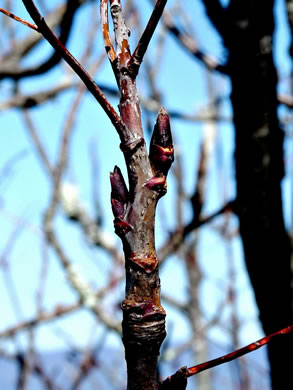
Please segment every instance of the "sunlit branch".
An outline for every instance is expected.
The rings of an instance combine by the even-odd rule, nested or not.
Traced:
[[[154,9],[147,25],[140,39],[136,48],[133,53],[129,63],[129,67],[135,76],[137,75],[144,56],[155,30],[162,15],[165,6],[168,0],[158,0],[155,5]]]
[[[267,336],[240,349],[234,351],[226,355],[220,357],[216,359],[211,360],[189,368],[185,367],[182,367],[174,374],[165,379],[160,385],[159,390],[186,389],[187,379],[188,378],[203,371],[214,367],[228,362],[234,360],[239,357],[256,350],[269,343],[272,339],[282,335],[285,335],[293,331],[293,324],[281,330]]]
[[[115,76],[119,79],[122,68],[127,68],[130,57],[129,38],[130,33],[128,28],[125,23],[121,2],[120,0],[110,0],[110,9],[113,22],[114,28],[116,47],[116,58],[118,62],[118,69],[114,70]]]
[[[104,45],[109,59],[112,64],[115,59],[116,59],[116,54],[112,43],[111,40],[109,32],[108,9],[108,0],[100,0],[100,9],[101,23],[104,42]]]
[[[293,324],[281,330],[267,336],[263,338],[244,347],[234,351],[228,354],[201,364],[188,368],[185,376],[190,377],[203,371],[222,364],[226,363],[258,349],[269,343],[272,339],[282,335],[285,335],[293,331]]]
[[[80,78],[84,83],[87,88],[92,94],[99,103],[105,112],[120,135],[124,132],[125,129],[120,117],[113,107],[108,101],[98,86],[86,70],[82,66],[77,60],[65,47],[54,34],[47,24],[43,16],[39,12],[34,3],[33,0],[22,0],[27,10],[39,29],[42,34],[51,45],[62,57],[75,72]]]
[[[38,26],[27,21],[21,18],[6,10],[2,8],[0,8],[0,12],[11,18],[16,21],[19,22],[24,25],[38,32],[39,32],[39,30]]]

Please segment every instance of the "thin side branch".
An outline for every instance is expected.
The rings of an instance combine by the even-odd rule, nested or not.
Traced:
[[[2,8],[0,8],[0,12],[11,18],[16,21],[19,22],[24,25],[38,32],[39,32],[39,30],[38,26],[27,21],[6,10]]]
[[[263,338],[244,347],[234,351],[228,354],[201,364],[188,368],[186,375],[188,378],[203,371],[222,364],[226,363],[258,349],[269,343],[272,339],[278,336],[285,335],[293,331],[293,324],[281,330],[267,336]]]
[[[109,118],[116,129],[120,136],[125,132],[125,127],[121,120],[119,115],[108,101],[98,86],[89,74],[76,59],[65,47],[54,34],[45,21],[44,17],[40,14],[33,1],[34,0],[23,0],[24,5],[32,18],[38,27],[40,31],[44,37],[50,44],[62,57],[79,77],[84,83],[87,88],[92,94],[99,103]]]
[[[236,350],[231,353],[198,365],[188,368],[186,366],[181,368],[174,374],[166,378],[159,386],[159,390],[184,390],[186,387],[188,378],[199,373],[203,371],[236,359],[237,358],[260,348],[265,345],[269,343],[272,339],[282,335],[285,335],[293,331],[293,324],[281,330],[267,336],[240,349]]]
[[[191,35],[181,30],[174,22],[171,14],[166,9],[162,17],[162,20],[166,29],[167,29],[185,50],[204,64],[208,69],[213,71],[217,71],[223,74],[228,74],[228,69],[226,64],[220,64],[216,59],[200,50],[196,41]],[[153,3],[156,0],[152,0]]]
[[[177,229],[171,233],[169,238],[165,244],[160,248],[158,255],[161,263],[172,253],[176,251],[181,245],[188,234],[205,224],[208,223],[221,214],[227,212],[235,211],[235,201],[231,200],[219,209],[210,215],[206,217],[198,218],[194,218],[186,225],[183,228]]]
[[[28,38],[24,40],[25,44],[23,48],[22,45],[17,44],[12,56],[12,62],[8,60],[11,55],[1,64],[0,78],[10,78],[16,80],[28,77],[40,75],[46,73],[58,64],[62,57],[57,51],[53,50],[53,52],[48,58],[36,65],[30,66],[23,68],[19,68],[17,64],[19,61],[18,59],[29,52],[36,43],[40,41],[42,34],[39,35],[33,34],[34,38],[26,37]],[[58,40],[65,46],[69,37],[72,27],[75,14],[77,10],[86,0],[80,0],[76,1],[66,0],[66,6],[57,7],[56,11],[48,15],[47,22],[51,29],[58,26],[59,34]],[[38,29],[40,33],[42,32]]]
[[[166,4],[168,0],[158,0],[156,3],[151,16],[147,25],[145,29],[131,58],[129,63],[129,67],[135,76],[138,74],[140,66],[143,60],[143,58],[156,28],[161,17]]]

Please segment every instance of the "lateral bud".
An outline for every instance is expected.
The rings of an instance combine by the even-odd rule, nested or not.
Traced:
[[[167,182],[166,183],[166,178],[163,176],[155,176],[157,177],[153,177],[150,179],[145,183],[145,187],[146,187],[151,190],[155,190],[159,192],[166,192]]]
[[[128,232],[133,230],[133,226],[129,224],[129,223],[122,219],[116,217],[114,221],[114,223],[115,231],[118,236],[122,237]]]
[[[111,198],[112,210],[115,218],[123,218],[125,214],[126,208],[128,201],[128,192],[123,176],[119,167],[115,166],[114,169],[113,173],[110,173],[110,179],[112,191],[111,192]]]
[[[161,174],[166,176],[171,165],[174,160],[174,150],[172,137],[170,125],[169,116],[166,110],[162,106],[159,112],[157,118],[150,144],[150,153],[149,155],[153,170],[156,175]]]

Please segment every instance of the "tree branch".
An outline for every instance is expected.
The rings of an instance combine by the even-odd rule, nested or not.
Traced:
[[[62,57],[75,72],[80,78],[84,83],[87,88],[92,94],[99,103],[109,118],[121,137],[125,132],[125,127],[121,120],[119,115],[108,101],[98,86],[89,74],[76,59],[72,55],[58,39],[54,34],[45,21],[34,4],[33,0],[22,0],[27,10],[39,29],[42,34],[51,45]]]
[[[17,71],[7,72],[3,76],[12,78],[16,80],[21,78],[39,75],[44,73],[48,71],[52,68],[59,63],[62,57],[58,51],[54,50],[53,54],[49,58],[39,65],[25,69]],[[69,36],[73,22],[73,19],[77,9],[80,7],[83,1],[79,0],[74,2],[67,0],[67,5],[63,17],[60,22],[60,33],[59,40],[64,46],[69,38]],[[42,33],[39,26],[37,26],[37,31]]]
[[[136,48],[133,53],[129,62],[128,66],[131,72],[135,78],[139,71],[140,66],[151,39],[161,17],[165,6],[168,0],[158,0],[156,3],[151,16],[147,25],[138,43]]]
[[[0,79],[9,78],[16,80],[21,78],[27,74],[34,76],[34,72],[33,69],[37,70],[44,65],[42,63],[36,66],[30,67],[23,69],[19,69],[18,65],[22,58],[30,52],[34,48],[39,44],[42,39],[42,34],[36,34],[35,31],[31,31],[31,33],[23,39],[21,39],[15,43],[12,50],[5,54],[1,57],[0,74]],[[62,4],[56,8],[46,16],[47,22],[51,29],[55,28],[62,25],[62,21],[64,20],[67,8],[66,4]],[[78,0],[82,4],[88,0]]]
[[[200,61],[210,70],[214,70],[219,72],[223,74],[228,74],[228,69],[226,64],[221,64],[216,61],[213,57],[207,54],[200,50],[197,43],[194,38],[189,34],[185,32],[181,31],[181,30],[174,22],[171,14],[166,9],[162,17],[162,19],[165,27],[181,45],[189,53]],[[152,0],[153,3],[156,0]]]
[[[280,336],[288,334],[293,331],[293,325],[291,325],[265,337],[244,347],[234,351],[228,354],[201,364],[194,366],[189,368],[185,367],[180,368],[176,373],[169,377],[160,384],[159,390],[184,390],[186,387],[186,379],[203,371],[236,359],[237,358],[260,348],[267,344],[272,340]]]
[[[210,368],[226,363],[258,349],[269,343],[272,339],[280,336],[288,334],[293,331],[293,325],[291,325],[265,337],[242,348],[236,350],[228,354],[201,364],[188,368],[186,375],[188,378]]]
[[[19,22],[24,25],[38,32],[39,32],[38,26],[27,21],[21,18],[6,10],[2,8],[0,8],[0,12],[11,18],[16,21]]]
[[[142,127],[141,114],[136,85],[136,74],[130,67],[131,58],[129,44],[129,30],[125,23],[120,0],[110,0],[112,18],[114,27],[116,46],[116,59],[117,65],[114,70],[120,92],[120,101],[119,108],[126,130],[121,139],[121,150],[123,151],[128,173],[129,189],[126,185],[120,169],[116,165],[110,176],[112,190],[111,199],[115,231],[122,241],[125,258],[126,278],[126,291],[125,298],[122,303],[123,319],[122,325],[128,376],[128,390],[135,390],[141,388],[145,390],[155,390],[157,386],[157,362],[161,345],[166,335],[165,326],[165,311],[161,305],[160,294],[159,265],[156,253],[154,235],[155,213],[158,200],[166,193],[166,177],[174,158],[173,144],[168,113],[162,107],[159,111],[150,144],[149,156],[147,151]],[[102,17],[102,29],[107,30],[105,11]],[[107,36],[105,40],[106,50],[109,50]],[[150,30],[154,29],[155,24],[152,20]]]
[[[209,222],[216,217],[227,211],[233,211],[235,208],[235,201],[230,201],[210,215],[206,217],[198,218],[194,218],[186,225],[182,228],[176,230],[171,233],[170,237],[166,243],[160,248],[158,255],[161,262],[165,260],[169,255],[178,249],[183,242],[185,238],[189,233],[203,225]]]

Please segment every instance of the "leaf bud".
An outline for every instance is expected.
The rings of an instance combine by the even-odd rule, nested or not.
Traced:
[[[111,192],[111,201],[113,213],[116,218],[123,218],[125,213],[126,206],[128,202],[128,191],[122,174],[120,169],[116,166],[114,168],[114,172],[110,174],[110,179],[112,191]]]
[[[167,112],[164,108],[161,108],[158,114],[156,123],[154,129],[150,144],[150,155],[149,155],[152,165],[153,170],[155,174],[161,174],[166,175],[171,165],[174,160],[174,152],[173,143],[170,125],[169,116]]]

